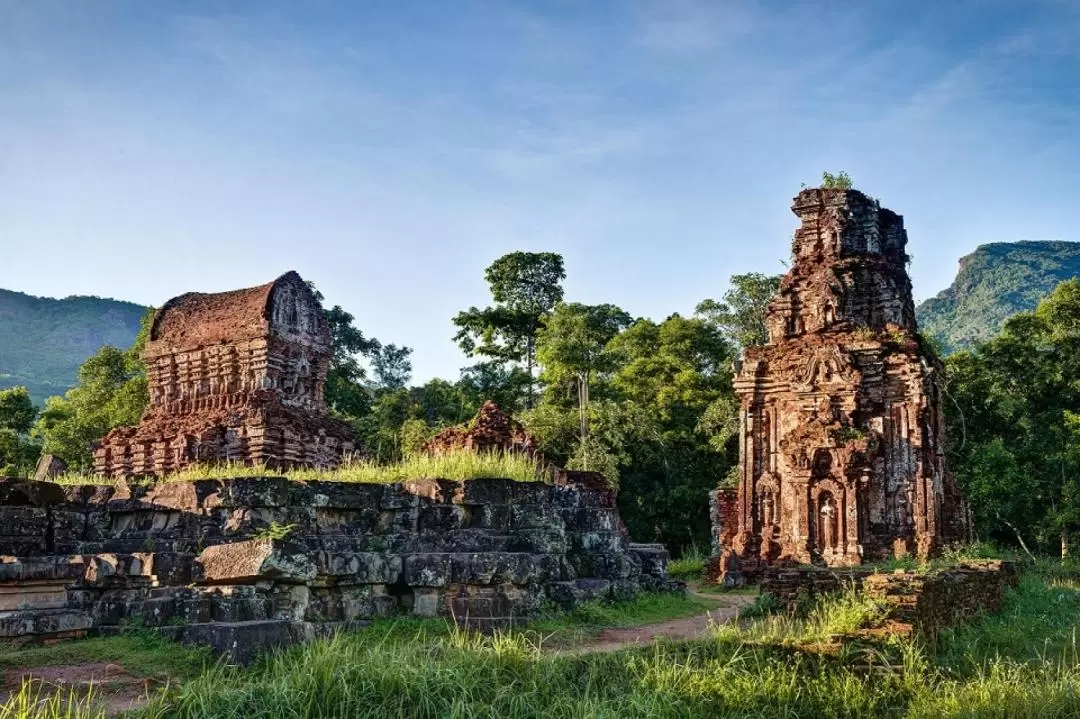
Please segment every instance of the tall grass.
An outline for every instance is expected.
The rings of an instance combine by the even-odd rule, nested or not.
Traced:
[[[775,617],[741,626],[718,628],[703,640],[668,642],[609,653],[580,655],[549,652],[544,633],[530,632],[482,636],[461,632],[441,622],[392,621],[266,656],[249,669],[215,665],[190,682],[165,690],[135,715],[149,719],[391,717],[502,717],[513,719],[548,717],[870,717],[874,719],[1018,717],[1080,717],[1080,666],[1073,628],[1080,613],[1080,589],[1064,580],[1028,573],[998,615],[986,616],[940,639],[934,652],[908,639],[854,645],[853,651],[837,653],[803,651],[807,643],[822,642],[875,620],[879,608],[853,592],[821,600],[802,618]],[[42,703],[30,687],[13,697],[0,711],[0,718],[85,719],[101,716],[69,696]]]
[[[327,481],[369,483],[391,483],[422,479],[442,479],[460,481],[469,479],[500,478],[522,482],[549,481],[551,476],[550,470],[535,459],[517,453],[487,452],[478,453],[470,450],[459,450],[443,454],[433,455],[421,454],[408,457],[396,463],[382,464],[369,459],[360,458],[352,459],[336,469],[294,469],[284,471],[269,469],[260,465],[246,465],[242,463],[223,463],[192,466],[162,477],[158,481],[187,481],[244,477],[282,476],[295,481]],[[99,484],[107,480],[95,475],[84,473],[68,473],[57,477],[55,481],[62,484]]]
[[[694,545],[684,551],[680,557],[669,561],[668,568],[669,574],[672,578],[689,581],[703,579],[705,567],[709,557],[703,553]]]
[[[0,705],[0,719],[105,719],[105,710],[96,704],[94,692],[80,693],[73,689],[66,691],[59,688],[46,686],[36,681],[24,681],[19,689],[11,694],[7,701]]]

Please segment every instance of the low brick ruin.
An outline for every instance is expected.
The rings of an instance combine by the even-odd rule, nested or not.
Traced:
[[[527,433],[523,425],[509,416],[495,402],[487,401],[480,408],[474,418],[464,425],[448,427],[440,432],[425,444],[424,451],[431,454],[443,454],[463,450],[478,452],[505,452],[539,458],[539,451],[535,439]]]
[[[928,556],[945,543],[966,537],[966,514],[960,494],[943,461],[942,363],[921,346],[916,329],[910,282],[905,267],[907,237],[901,217],[859,191],[842,189],[806,189],[799,193],[792,208],[801,221],[793,242],[793,262],[767,312],[768,344],[746,349],[734,384],[741,408],[739,484],[734,512],[714,532],[724,551],[750,573],[780,560],[841,566],[908,553]]]
[[[93,449],[95,473],[116,477],[161,476],[196,463],[233,462],[283,469],[300,466],[333,467],[354,447],[354,434],[347,424],[329,416],[323,392],[332,351],[331,333],[321,307],[307,284],[293,271],[266,285],[216,294],[188,293],[168,301],[155,315],[144,353],[151,404],[138,426],[114,429]]]
[[[0,481],[0,640],[25,641],[108,632],[127,625],[153,626],[175,639],[211,645],[241,662],[263,648],[299,641],[376,618],[403,614],[452,617],[466,626],[487,629],[534,617],[545,601],[567,608],[593,598],[626,598],[641,590],[676,589],[666,574],[667,553],[661,546],[632,544],[615,507],[615,495],[581,473],[562,473],[561,484],[485,479],[458,482],[430,480],[385,485],[318,481],[294,482],[274,477],[136,484],[66,486],[23,480]]]
[[[949,567],[923,571],[903,570],[880,572],[858,568],[835,570],[812,566],[770,567],[764,570],[760,583],[761,591],[773,595],[789,612],[793,612],[810,600],[853,588],[876,600],[884,610],[882,619],[877,625],[860,629],[860,636],[890,635],[899,636],[914,636],[933,641],[941,630],[958,625],[981,614],[998,611],[1008,589],[1018,585],[1019,573],[1015,564],[1001,560],[968,560]]]

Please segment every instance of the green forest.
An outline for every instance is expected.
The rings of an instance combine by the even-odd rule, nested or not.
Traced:
[[[620,512],[635,539],[665,543],[676,554],[706,552],[710,542],[706,492],[735,482],[738,417],[731,381],[741,348],[765,342],[764,312],[780,277],[755,274],[734,275],[723,297],[704,299],[690,316],[674,314],[660,321],[634,317],[613,304],[585,305],[563,295],[567,271],[559,254],[516,252],[498,258],[482,272],[491,294],[488,306],[463,309],[453,317],[456,344],[475,361],[454,382],[438,379],[410,386],[412,349],[368,338],[350,313],[336,304],[324,309],[336,344],[325,392],[332,411],[353,425],[371,459],[388,464],[412,456],[440,429],[468,421],[488,398],[523,422],[547,458],[567,468],[599,471],[619,492]],[[995,337],[947,357],[948,461],[973,509],[978,536],[1032,553],[1069,553],[1071,536],[1080,526],[1080,368],[1080,280],[1062,282],[1034,310],[1013,315]],[[76,471],[89,468],[90,445],[113,427],[136,423],[149,402],[141,357],[150,311],[130,348],[103,347],[79,367],[77,386],[37,407],[25,387],[0,390],[0,467],[5,474],[29,474],[41,451],[62,456]]]

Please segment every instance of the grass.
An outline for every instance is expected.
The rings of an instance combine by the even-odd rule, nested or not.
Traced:
[[[1070,638],[1080,610],[1079,590],[1067,580],[1029,571],[998,615],[986,616],[940,639],[934,653],[914,641],[895,639],[858,646],[858,653],[836,654],[803,651],[799,642],[825,641],[875,616],[876,607],[851,593],[821,600],[801,620],[773,617],[719,629],[699,640],[665,642],[606,654],[550,653],[545,632],[531,631],[482,636],[460,632],[440,622],[386,621],[370,628],[274,653],[246,670],[216,664],[191,681],[165,690],[137,715],[149,719],[329,717],[599,717],[871,717],[875,719],[1080,717],[1080,667]],[[550,620],[550,632],[668,616],[679,608],[670,600],[642,598],[625,606],[592,606]],[[84,709],[65,714],[63,705],[40,712],[0,713],[0,719],[21,717],[87,719],[93,715]]]
[[[294,481],[329,481],[384,484],[423,479],[442,479],[460,481],[471,479],[497,478],[525,482],[550,481],[550,470],[534,459],[520,454],[495,452],[477,453],[467,449],[437,455],[414,455],[392,464],[381,464],[369,459],[354,459],[333,470],[321,469],[298,469],[277,471],[258,465],[231,463],[193,466],[160,478],[163,482],[253,477],[281,476]],[[68,473],[57,477],[54,481],[63,484],[99,484],[106,480],[99,476],[85,473]]]
[[[122,665],[130,675],[142,678],[159,678],[166,677],[186,679],[199,675],[213,660],[208,649],[178,645],[148,630],[134,630],[114,636],[84,639],[47,645],[24,648],[0,647],[0,669],[30,669],[38,667],[88,663],[113,663]]]
[[[705,567],[709,557],[703,554],[695,546],[687,550],[677,559],[671,560],[668,565],[668,573],[672,578],[687,581],[697,581],[703,579]]]

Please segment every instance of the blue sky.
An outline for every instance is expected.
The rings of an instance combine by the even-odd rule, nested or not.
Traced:
[[[906,217],[917,300],[949,284],[958,258],[983,242],[1029,239],[1080,240],[1080,0],[988,0],[831,2],[561,1],[522,3],[457,0],[276,3],[0,0],[0,287],[48,296],[95,293],[154,305],[186,290],[216,291],[262,283],[294,268],[354,315],[367,335],[414,347],[415,380],[454,376],[467,361],[451,343],[453,313],[489,301],[482,268],[508,250],[557,251],[566,258],[568,300],[616,303],[635,315],[661,318],[724,292],[731,273],[781,271],[796,220],[787,207],[802,183],[814,184],[824,170],[848,170],[859,187]]]

